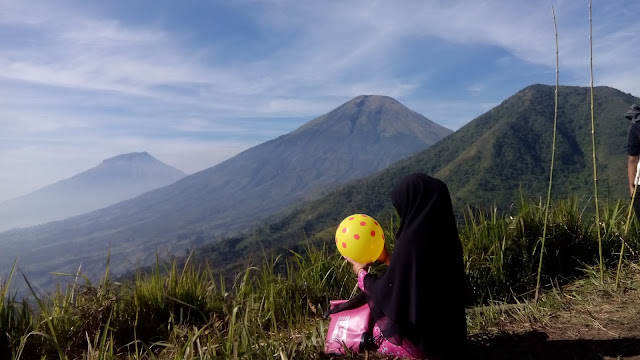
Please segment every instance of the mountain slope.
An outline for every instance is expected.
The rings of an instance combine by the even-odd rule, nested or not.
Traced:
[[[25,227],[62,219],[96,210],[139,195],[147,191],[170,184],[186,176],[183,172],[156,159],[146,152],[125,154],[107,159],[97,166],[72,177],[47,186],[29,194],[0,203],[0,231],[16,227]]]
[[[396,181],[404,175],[415,172],[423,172],[441,179],[448,185],[454,204],[454,210],[460,215],[467,204],[485,208],[494,204],[506,212],[517,198],[519,188],[523,189],[525,196],[535,199],[545,198],[548,187],[553,131],[555,86],[533,85],[522,90],[430,148],[407,158],[374,175],[351,183],[317,200],[300,205],[287,212],[275,215],[261,227],[244,236],[232,237],[196,250],[198,257],[222,268],[231,266],[254,255],[261,256],[261,248],[271,249],[296,248],[307,238],[315,237],[331,243],[336,226],[347,214],[366,213],[387,224],[393,211],[389,195]],[[556,198],[571,195],[582,196],[587,199],[593,195],[593,178],[590,105],[590,88],[562,86],[559,90],[557,143],[552,196]],[[632,103],[638,103],[640,99],[608,87],[598,87],[594,89],[598,183],[601,201],[627,199],[626,158],[625,146],[629,122],[622,116]],[[260,240],[261,247],[255,245]]]
[[[392,98],[381,96],[360,96],[290,133],[247,150],[216,166],[186,177],[171,185],[98,211],[71,219],[28,229],[0,233],[0,241],[6,249],[0,256],[0,263],[6,266],[20,253],[22,268],[29,268],[34,273],[48,271],[73,271],[82,261],[84,272],[91,274],[103,269],[108,247],[111,253],[111,269],[116,272],[131,268],[153,259],[156,251],[174,253],[204,242],[213,236],[244,229],[270,213],[312,194],[318,194],[327,186],[333,186],[371,174],[396,161],[429,146],[451,132],[403,106]],[[70,246],[78,251],[68,252]]]
[[[485,205],[494,203],[504,208],[513,203],[517,189],[522,187],[527,195],[535,198],[546,195],[548,183],[552,149],[554,109],[554,86],[534,85],[522,90],[498,106],[459,130],[456,138],[448,139],[432,151],[423,153],[423,157],[410,159],[405,166],[421,169],[445,180],[452,190],[452,197],[460,202]],[[590,106],[590,89],[586,87],[564,87],[559,88],[557,131],[553,195],[558,196],[573,194],[588,196],[593,195],[593,169]],[[596,87],[594,91],[594,110],[598,173],[598,179],[603,196],[620,197],[626,194],[626,139],[629,122],[623,115],[626,110],[637,98],[608,87]]]

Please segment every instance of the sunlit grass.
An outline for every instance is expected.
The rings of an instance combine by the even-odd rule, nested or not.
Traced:
[[[32,288],[30,302],[17,300],[10,290],[11,279],[16,273],[16,267],[0,285],[0,354],[3,359],[55,358],[59,359],[266,359],[322,358],[327,323],[322,316],[330,300],[350,298],[356,291],[354,276],[350,267],[335,250],[333,239],[326,239],[325,244],[307,245],[302,253],[265,254],[262,263],[249,265],[229,283],[208,264],[196,265],[189,259],[180,268],[175,261],[165,264],[158,260],[153,271],[138,274],[133,281],[120,283],[110,279],[108,261],[104,278],[97,284],[90,283],[80,274],[72,274],[76,281],[47,295]],[[601,227],[604,263],[615,269],[620,244],[623,239],[628,249],[624,261],[628,263],[638,251],[638,238],[626,234],[637,234],[637,223],[632,223],[635,231],[625,232],[627,208],[619,202],[601,207],[601,224],[595,225],[594,216],[583,211],[589,205],[586,200],[570,199],[555,202],[548,209],[541,202],[526,201],[522,196],[512,213],[499,213],[495,208],[484,211],[468,208],[459,227],[473,307],[468,310],[470,332],[485,330],[506,316],[534,317],[546,315],[530,306],[535,290],[542,229],[547,212],[548,227],[542,271],[543,294],[539,301],[547,308],[553,308],[556,294],[561,286],[577,279],[598,279],[599,256],[596,226]],[[392,249],[394,244],[395,219],[391,218],[385,225],[388,246]]]

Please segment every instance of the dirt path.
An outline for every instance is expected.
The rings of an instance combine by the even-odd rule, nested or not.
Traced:
[[[511,311],[509,315],[500,319],[494,329],[486,334],[472,334],[475,358],[482,359],[626,359],[640,360],[640,270],[636,265],[627,276],[619,291],[615,291],[612,286],[595,285],[587,280],[547,295],[552,306],[548,308],[531,309],[524,311]]]

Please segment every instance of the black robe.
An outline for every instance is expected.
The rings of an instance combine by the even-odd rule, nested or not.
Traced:
[[[379,278],[369,274],[365,277],[365,291],[372,315],[386,339],[400,346],[405,338],[423,351],[430,358],[457,358],[465,345],[466,335],[466,322],[465,307],[467,295],[462,249],[448,189],[442,181],[424,174],[411,174],[399,180],[391,195],[393,204],[401,219],[396,235],[396,244],[387,269]]]

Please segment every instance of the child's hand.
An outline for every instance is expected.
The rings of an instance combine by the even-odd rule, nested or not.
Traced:
[[[378,259],[376,260],[387,265],[389,265],[390,260],[390,256],[385,246],[382,251]]]
[[[345,260],[346,260],[352,264],[354,273],[357,275],[358,275],[360,271],[365,270],[369,267],[369,264],[365,264],[357,262],[345,256],[344,255]]]

